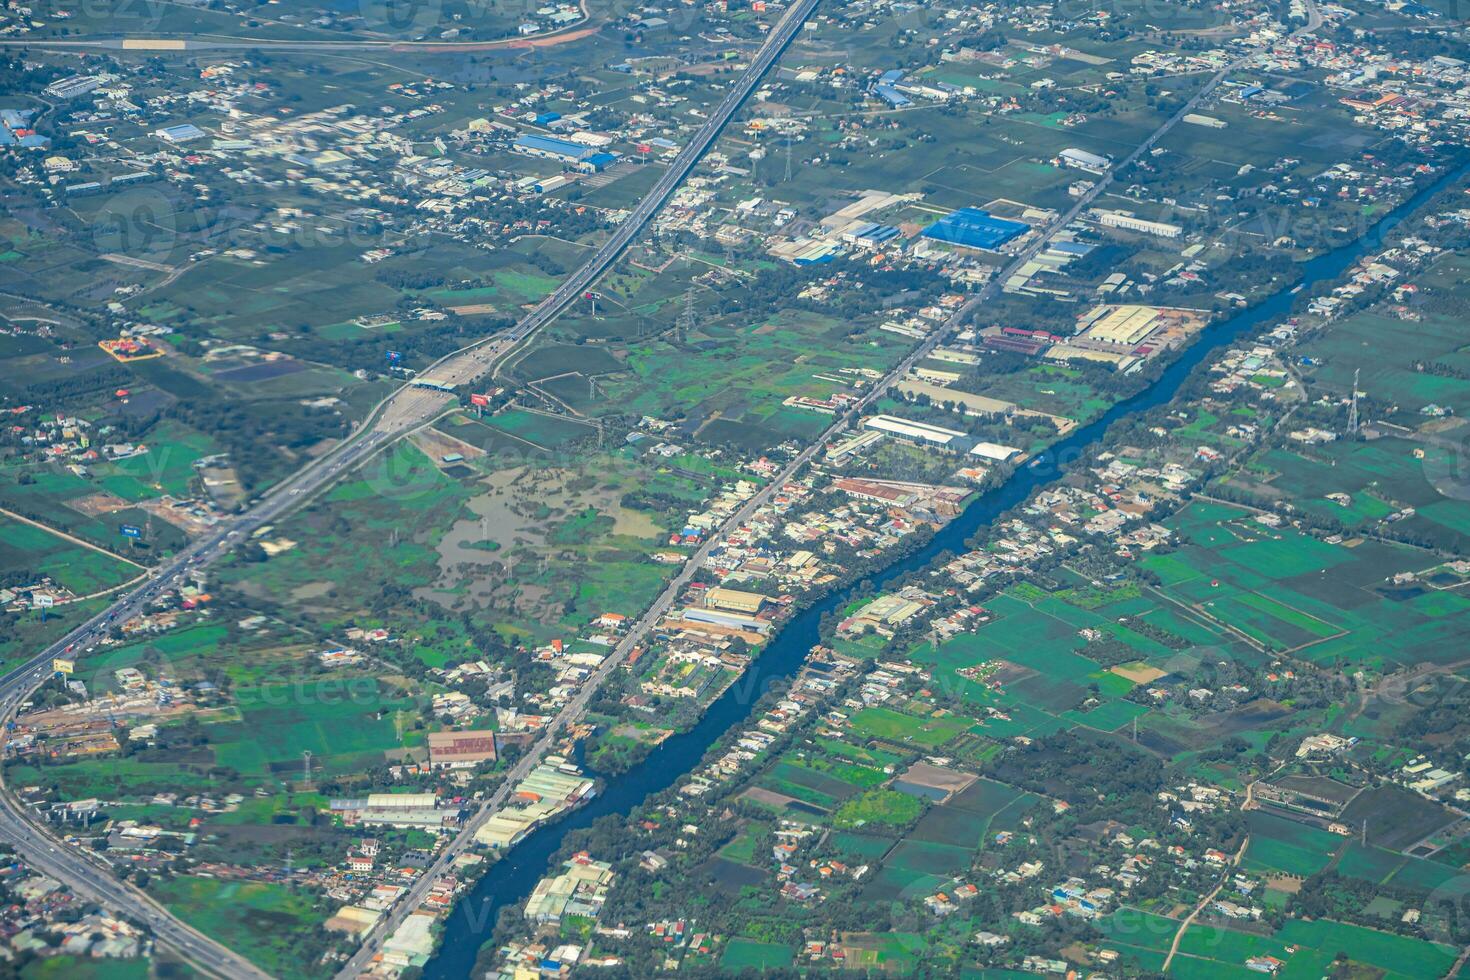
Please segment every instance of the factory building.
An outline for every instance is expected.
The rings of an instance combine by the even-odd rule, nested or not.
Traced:
[[[1098,222],[1105,227],[1115,228],[1143,233],[1169,239],[1177,238],[1182,232],[1181,226],[1170,223],[1141,219],[1126,211],[1108,211],[1101,214]]]
[[[984,210],[966,206],[941,219],[923,232],[925,238],[967,248],[993,251],[1030,230],[1030,226],[1022,222],[994,217]]]
[[[1063,165],[1093,173],[1100,174],[1105,173],[1112,166],[1109,158],[1076,148],[1067,148],[1060,151],[1059,158]]]

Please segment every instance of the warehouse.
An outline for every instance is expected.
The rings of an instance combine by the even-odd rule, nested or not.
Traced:
[[[1111,162],[1108,158],[1076,148],[1067,148],[1060,151],[1059,158],[1064,165],[1094,173],[1104,173],[1109,169]]]
[[[846,243],[870,250],[876,250],[899,236],[901,232],[897,228],[872,222],[859,222],[842,234],[842,240]]]
[[[924,231],[922,237],[967,248],[993,251],[1029,231],[1031,226],[1021,222],[993,217],[986,211],[978,208],[966,207],[953,212]]]
[[[207,135],[200,129],[192,124],[186,123],[166,127],[156,130],[154,134],[157,138],[173,144],[182,144],[203,138]]]
[[[1154,221],[1139,218],[1127,211],[1107,211],[1100,214],[1099,223],[1106,227],[1123,229],[1170,239],[1178,237],[1182,231],[1181,226],[1170,223]]]
[[[519,137],[512,146],[514,151],[522,154],[545,159],[553,159],[569,164],[577,164],[591,157],[598,152],[592,148],[572,141],[532,134]]]
[[[1021,454],[1021,450],[1017,448],[986,441],[981,441],[970,449],[970,453],[990,461],[1004,463]]]
[[[1155,307],[1139,305],[1121,305],[1114,307],[1097,306],[1084,317],[1086,327],[1082,334],[1086,339],[1121,346],[1132,347],[1142,342],[1157,328],[1161,312]]]
[[[470,768],[482,762],[494,762],[497,757],[494,730],[473,730],[430,733],[427,738],[431,766],[435,768]]]
[[[955,440],[965,438],[964,433],[924,423],[910,421],[887,415],[876,415],[863,419],[862,425],[866,428],[879,430],[913,442],[921,442],[948,448]]]
[[[1218,129],[1222,129],[1226,128],[1228,124],[1223,120],[1205,115],[1192,113],[1183,116],[1182,121],[1187,124],[1201,126],[1208,128]]]
[[[768,597],[761,594],[718,587],[707,589],[704,602],[706,607],[731,611],[753,615],[759,612]]]

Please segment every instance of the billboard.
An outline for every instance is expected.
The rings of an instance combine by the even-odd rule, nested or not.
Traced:
[[[490,403],[490,395],[474,393],[470,395],[470,404],[480,407],[487,407]]]
[[[53,669],[54,673],[65,675],[70,675],[74,673],[76,663],[72,660],[60,658],[55,658],[53,661]]]
[[[120,526],[120,532],[123,536],[131,538],[142,538],[142,529],[136,525],[124,524]]]

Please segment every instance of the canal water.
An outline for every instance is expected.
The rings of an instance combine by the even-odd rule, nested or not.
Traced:
[[[852,597],[852,586],[827,595],[783,626],[739,681],[716,700],[692,730],[670,737],[627,773],[609,780],[601,794],[566,818],[533,832],[490,868],[447,919],[442,945],[423,971],[427,980],[459,980],[469,976],[481,945],[490,938],[500,909],[523,900],[544,874],[568,831],[585,828],[609,814],[625,815],[652,794],[665,790],[698,765],[709,747],[728,730],[747,721],[761,694],[795,675],[810,649],[820,641],[819,624],[824,613],[842,608]],[[1060,468],[1099,441],[1110,424],[1170,401],[1194,368],[1213,351],[1289,314],[1298,284],[1307,288],[1336,279],[1361,257],[1379,248],[1394,225],[1466,171],[1460,168],[1448,172],[1352,240],[1297,267],[1298,277],[1262,303],[1205,328],[1149,388],[1115,405],[1099,419],[1075,430],[998,487],[980,496],[922,547],[868,578],[878,587],[928,564],[942,551],[965,551],[968,538],[1060,475]]]

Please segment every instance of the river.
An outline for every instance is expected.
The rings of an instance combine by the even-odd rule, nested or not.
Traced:
[[[710,746],[732,727],[746,722],[761,694],[795,674],[810,649],[820,641],[819,624],[824,613],[843,607],[852,597],[852,586],[830,593],[785,624],[738,681],[714,702],[692,730],[668,738],[628,772],[610,780],[600,795],[562,820],[533,832],[489,869],[446,921],[442,945],[423,971],[427,980],[459,980],[469,976],[481,945],[491,936],[500,909],[524,899],[544,874],[568,831],[585,828],[608,814],[626,815],[649,796],[671,787],[680,777],[696,768]],[[1114,405],[1098,419],[1073,431],[1000,486],[979,497],[923,546],[868,578],[878,587],[928,564],[943,551],[963,552],[969,537],[1061,474],[1059,468],[1100,441],[1110,424],[1170,401],[1196,366],[1212,353],[1260,327],[1288,316],[1299,285],[1307,289],[1336,279],[1361,257],[1379,248],[1393,226],[1466,171],[1451,169],[1353,240],[1298,266],[1299,277],[1259,304],[1206,327],[1150,387]]]

